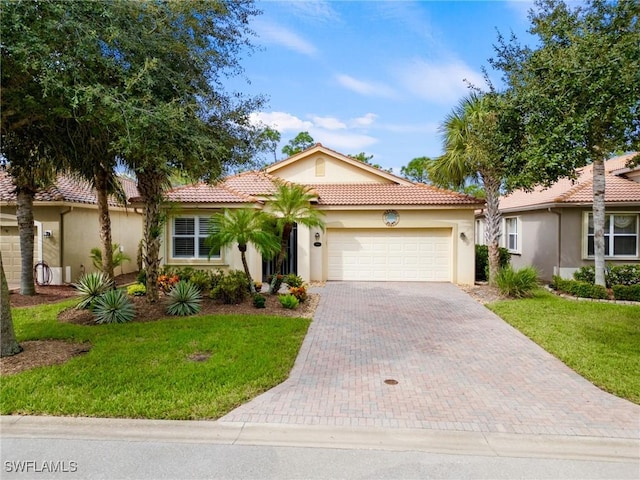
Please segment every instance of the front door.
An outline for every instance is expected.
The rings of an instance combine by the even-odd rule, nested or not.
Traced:
[[[297,224],[295,224],[290,235],[285,260],[279,273],[285,275],[289,273],[297,273]],[[266,281],[267,278],[275,272],[276,257],[270,260],[263,260],[263,264],[262,268],[263,274],[263,281]]]

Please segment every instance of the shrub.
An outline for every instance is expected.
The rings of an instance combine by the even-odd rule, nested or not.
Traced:
[[[78,309],[84,309],[91,308],[98,297],[112,287],[112,285],[107,275],[102,272],[93,272],[82,276],[77,283],[72,285],[78,290],[78,295],[81,297],[79,302],[76,307]]]
[[[606,288],[601,286],[575,280],[566,280],[554,275],[551,287],[557,290],[577,297],[588,298],[605,299],[609,298]]]
[[[253,297],[253,303],[254,307],[259,308],[265,308],[266,306],[266,301],[265,297],[259,294],[255,294]]]
[[[273,275],[269,276],[267,280],[270,286],[269,290],[271,294],[278,294],[279,291],[284,279],[284,276],[280,274],[276,275]]]
[[[211,296],[222,301],[226,304],[235,304],[240,303],[246,299],[249,293],[249,282],[244,272],[239,270],[232,270],[218,280],[216,287],[211,292]]]
[[[488,278],[489,267],[488,262],[488,245],[475,245],[475,277],[476,281],[486,281]],[[508,249],[500,247],[499,250],[499,261],[500,269],[507,267],[510,263],[510,259],[511,255]]]
[[[301,303],[305,301],[307,298],[307,288],[304,286],[301,286],[297,287],[292,287],[289,289],[289,293],[297,298]]]
[[[131,260],[129,256],[120,250],[120,246],[117,242],[112,245],[112,263],[114,268],[121,266],[125,262]],[[103,271],[103,267],[102,250],[98,247],[93,247],[90,252],[90,257],[95,268],[100,271]]]
[[[285,275],[283,279],[283,283],[287,284],[290,287],[302,287],[304,283],[303,279],[299,276],[298,275],[293,273],[288,273],[290,274]]]
[[[640,285],[640,264],[626,264],[624,265],[615,265],[608,268],[608,282],[611,286],[620,285],[627,286]]]
[[[513,298],[519,298],[531,296],[531,294],[537,287],[537,271],[534,267],[528,266],[515,271],[510,265],[500,270],[496,278],[497,285],[501,293]]]
[[[193,284],[202,292],[209,291],[211,287],[211,278],[207,271],[201,270],[194,270],[188,278],[188,280]]]
[[[287,295],[280,295],[279,300],[281,304],[284,308],[290,309],[294,309],[297,308],[300,302],[299,301],[294,295],[290,294],[285,294]]]
[[[97,324],[109,324],[130,322],[135,316],[135,308],[123,289],[116,289],[105,292],[96,299],[93,309]]]
[[[618,300],[624,300],[635,301],[640,302],[640,283],[635,285],[613,285],[612,289],[614,294],[614,298]]]
[[[175,274],[163,274],[158,277],[157,282],[158,286],[164,293],[168,293],[180,280],[179,276]]]
[[[576,281],[593,284],[595,283],[595,267],[591,265],[587,266],[581,266],[578,270],[574,272],[573,277]]]
[[[138,273],[137,276],[136,281],[141,284],[146,285],[146,278],[147,276],[146,271],[141,269]]]
[[[178,315],[182,316],[191,315],[199,312],[201,296],[199,289],[193,284],[187,281],[182,280],[177,283],[168,294],[167,308],[166,309],[167,313],[171,315]]]
[[[144,296],[146,293],[146,287],[145,285],[140,283],[136,283],[127,287],[127,294],[133,296]]]

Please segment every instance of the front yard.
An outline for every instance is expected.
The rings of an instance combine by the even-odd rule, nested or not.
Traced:
[[[491,310],[569,366],[582,376],[606,391],[640,405],[640,306],[636,306],[563,299],[543,290],[538,290],[532,299],[501,301],[487,305]]]
[[[78,302],[72,300],[55,304],[13,309],[13,319],[19,341],[42,339],[60,339],[92,347],[88,352],[60,365],[37,368],[14,375],[3,375],[0,397],[0,413],[5,414],[42,414],[65,416],[118,417],[164,419],[215,419],[285,380],[289,373],[310,323],[309,319],[260,315],[207,315],[185,318],[174,317],[153,322],[87,326],[58,322],[58,312]]]

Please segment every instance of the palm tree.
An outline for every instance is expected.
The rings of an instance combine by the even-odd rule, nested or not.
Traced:
[[[499,251],[500,219],[499,204],[500,188],[505,177],[506,170],[498,137],[498,121],[497,104],[493,102],[495,96],[472,93],[460,101],[440,126],[440,130],[443,135],[444,154],[431,164],[429,174],[434,184],[462,188],[469,179],[483,184],[486,196],[486,222],[485,237],[489,253],[489,283],[493,285],[499,269]]]
[[[253,244],[263,257],[273,257],[280,249],[280,243],[278,238],[266,228],[271,217],[262,211],[246,208],[241,209],[227,209],[223,212],[212,215],[211,220],[211,229],[205,243],[210,247],[210,255],[214,254],[219,248],[232,244],[237,243],[241,256],[243,267],[248,280],[251,293],[256,293],[255,285],[249,269],[246,258],[247,244]]]
[[[324,230],[323,212],[312,208],[311,203],[315,196],[311,193],[309,188],[295,184],[280,184],[273,198],[268,204],[270,211],[276,218],[276,223],[278,231],[281,236],[280,251],[277,258],[275,269],[275,274],[279,273],[285,258],[291,232],[295,224],[301,224],[309,228],[317,227]]]

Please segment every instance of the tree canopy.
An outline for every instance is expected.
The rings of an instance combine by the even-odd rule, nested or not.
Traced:
[[[311,135],[306,131],[299,133],[285,145],[282,149],[282,153],[288,157],[292,156],[305,150],[313,146],[315,142]]]
[[[513,156],[511,185],[527,187],[537,184],[549,185],[561,177],[574,176],[576,168],[592,162],[594,178],[593,200],[596,282],[604,286],[604,160],[617,151],[640,151],[640,4],[632,0],[614,2],[591,0],[571,7],[559,0],[538,0],[528,16],[532,25],[529,31],[536,36],[536,48],[524,47],[513,35],[509,40],[499,37],[495,57],[489,63],[502,72],[507,88],[505,94],[521,121],[524,142],[518,156]]]

